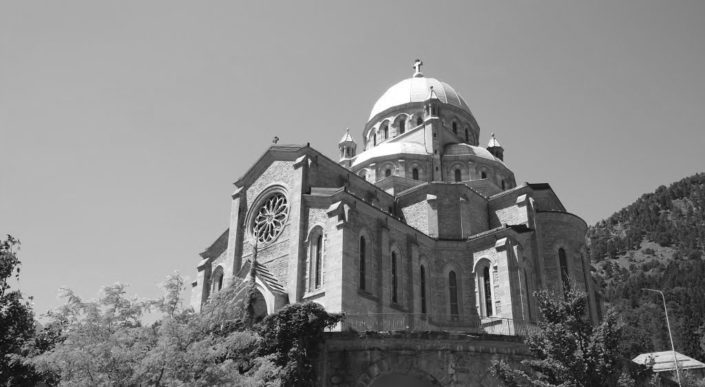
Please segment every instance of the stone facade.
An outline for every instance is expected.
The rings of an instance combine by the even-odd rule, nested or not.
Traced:
[[[596,320],[598,308],[590,277],[585,244],[586,223],[567,211],[548,184],[516,184],[514,175],[504,162],[504,150],[493,135],[488,148],[478,146],[479,126],[462,98],[448,84],[423,76],[418,65],[414,77],[394,85],[377,102],[363,132],[362,153],[348,132],[339,143],[340,160],[334,161],[308,146],[272,145],[234,186],[229,227],[203,254],[192,290],[192,305],[197,311],[210,295],[231,282],[235,277],[246,278],[253,267],[262,305],[259,309],[268,314],[289,303],[315,301],[331,312],[345,312],[348,317],[334,330],[341,331],[394,330],[521,334],[538,317],[533,293],[537,289],[561,290],[570,280],[588,293],[591,317]]]
[[[472,336],[440,332],[429,332],[419,333],[397,332],[395,333],[369,333],[361,334],[351,333],[329,334],[319,353],[316,363],[317,385],[336,387],[425,387],[448,386],[495,386],[500,385],[498,380],[490,374],[489,368],[493,360],[503,360],[515,366],[529,355],[528,349],[517,337],[507,337]]]

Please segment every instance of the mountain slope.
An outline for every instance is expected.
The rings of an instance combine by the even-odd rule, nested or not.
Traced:
[[[643,195],[633,203],[592,227],[588,230],[588,240],[593,264],[597,270],[593,274],[600,287],[606,305],[617,309],[625,323],[626,335],[625,350],[631,357],[644,352],[670,349],[663,307],[660,297],[655,293],[643,291],[643,288],[659,289],[665,293],[676,350],[701,360],[705,360],[705,262],[703,258],[705,247],[705,173],[700,173],[672,184],[668,187],[661,186],[655,192]]]

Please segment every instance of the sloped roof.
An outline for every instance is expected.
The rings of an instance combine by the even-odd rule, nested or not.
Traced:
[[[654,352],[641,354],[631,360],[637,364],[648,365],[650,362],[653,358],[653,372],[675,371],[673,351],[662,351],[660,352]],[[678,365],[680,370],[697,369],[705,368],[705,364],[697,360],[677,352],[675,352]]]

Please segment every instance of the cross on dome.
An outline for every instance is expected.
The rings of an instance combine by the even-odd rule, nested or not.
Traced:
[[[414,63],[413,67],[415,71],[413,75],[413,77],[423,77],[423,75],[421,72],[421,67],[423,64],[423,63],[420,59],[416,59]]]

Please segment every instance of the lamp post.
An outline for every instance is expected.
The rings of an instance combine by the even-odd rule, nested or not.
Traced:
[[[646,288],[642,288],[642,290],[647,291],[655,292],[660,294],[662,298],[664,307],[667,325],[670,340],[674,359],[674,364],[676,371],[678,384],[681,386],[681,381],[678,364],[676,354],[674,347],[668,315],[665,298],[664,293],[660,290]]]

